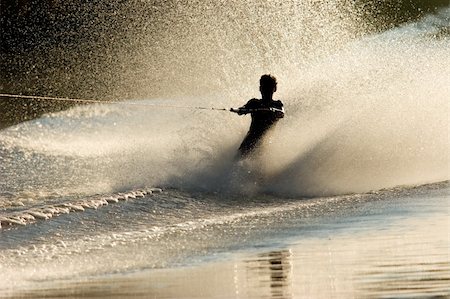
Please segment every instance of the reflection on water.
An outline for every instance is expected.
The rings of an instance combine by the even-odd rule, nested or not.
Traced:
[[[298,241],[287,249],[263,253],[248,257],[236,264],[243,266],[239,279],[240,295],[235,298],[439,298],[450,298],[450,260],[449,256],[450,232],[448,212],[445,208],[442,213],[414,219],[404,219],[387,227],[383,227],[357,234],[348,234]],[[363,223],[355,221],[355,226]]]
[[[292,298],[291,285],[292,268],[291,257],[292,254],[290,250],[280,250],[278,251],[271,251],[266,253],[258,254],[256,258],[244,261],[247,269],[247,277],[249,284],[249,290],[256,290],[260,295],[263,288],[266,289],[266,293],[269,298]]]
[[[409,202],[406,208],[416,210],[415,214],[406,212],[398,213],[394,216],[387,216],[385,211],[376,214],[372,208],[370,215],[344,218],[346,227],[342,231],[336,228],[343,223],[323,221],[308,232],[300,233],[290,240],[285,240],[279,247],[273,246],[266,250],[256,249],[234,254],[232,258],[177,268],[145,270],[94,277],[71,278],[59,281],[37,281],[25,290],[16,290],[11,294],[0,293],[0,297],[12,296],[16,298],[58,298],[62,297],[109,298],[288,298],[450,298],[450,259],[449,255],[450,235],[448,199],[443,197],[438,199],[421,199],[414,203]],[[397,209],[398,201],[388,205],[389,209]],[[422,212],[426,209],[434,211]]]

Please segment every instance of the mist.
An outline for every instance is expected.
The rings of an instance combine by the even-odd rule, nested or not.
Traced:
[[[158,108],[138,108],[125,102],[121,105],[109,104],[77,107],[14,126],[0,131],[0,142],[3,147],[1,167],[6,187],[15,191],[40,188],[89,193],[117,191],[140,186],[158,186],[211,192],[246,193],[268,192],[282,196],[317,196],[361,192],[407,184],[421,184],[449,179],[448,111],[450,64],[448,29],[449,7],[415,22],[379,33],[367,34],[369,26],[349,6],[338,6],[333,1],[323,5],[278,2],[241,4],[233,2],[212,7],[204,4],[203,10],[180,2],[168,8],[168,21],[179,15],[176,23],[161,23],[165,35],[152,35],[141,40],[126,68],[114,71],[121,78],[117,89],[130,91],[140,103],[184,105],[226,108],[240,106],[253,97],[258,97],[258,79],[261,74],[270,73],[278,77],[279,85],[275,97],[285,103],[286,116],[267,137],[255,160],[236,166],[234,153],[249,127],[249,118],[225,112]]]

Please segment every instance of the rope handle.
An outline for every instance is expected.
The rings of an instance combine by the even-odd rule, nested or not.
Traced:
[[[261,111],[279,112],[284,114],[284,110],[282,107],[282,109],[271,107],[267,108],[250,109],[240,108],[234,109],[236,108],[232,108],[228,111],[233,112],[239,114],[244,114]]]

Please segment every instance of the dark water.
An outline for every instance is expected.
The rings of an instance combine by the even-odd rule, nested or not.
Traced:
[[[166,97],[177,95],[201,95],[207,92],[228,90],[231,96],[241,97],[246,85],[254,83],[261,72],[271,72],[290,80],[289,74],[304,69],[304,62],[334,51],[350,40],[412,22],[431,14],[438,14],[449,5],[448,0],[376,1],[348,1],[342,0],[317,3],[293,0],[289,1],[229,1],[218,4],[214,1],[88,1],[79,0],[68,3],[53,1],[1,2],[1,18],[2,36],[0,65],[3,71],[0,80],[0,91],[5,93],[82,98],[115,99]],[[69,108],[71,103],[28,101],[1,97],[0,102],[0,128],[50,112]],[[448,23],[435,33],[437,38],[448,37]]]

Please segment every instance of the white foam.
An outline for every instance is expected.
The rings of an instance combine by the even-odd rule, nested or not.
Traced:
[[[97,195],[92,198],[87,198],[83,200],[76,200],[72,202],[67,202],[51,205],[47,205],[40,207],[36,207],[0,216],[0,228],[6,228],[12,225],[25,225],[29,223],[35,222],[38,220],[47,220],[53,217],[56,217],[62,214],[68,214],[72,212],[82,212],[86,209],[97,209],[102,206],[112,203],[118,203],[120,199],[122,201],[130,199],[142,199],[155,193],[161,193],[163,189],[157,188],[147,188],[149,189],[138,190],[115,194],[101,196]]]

